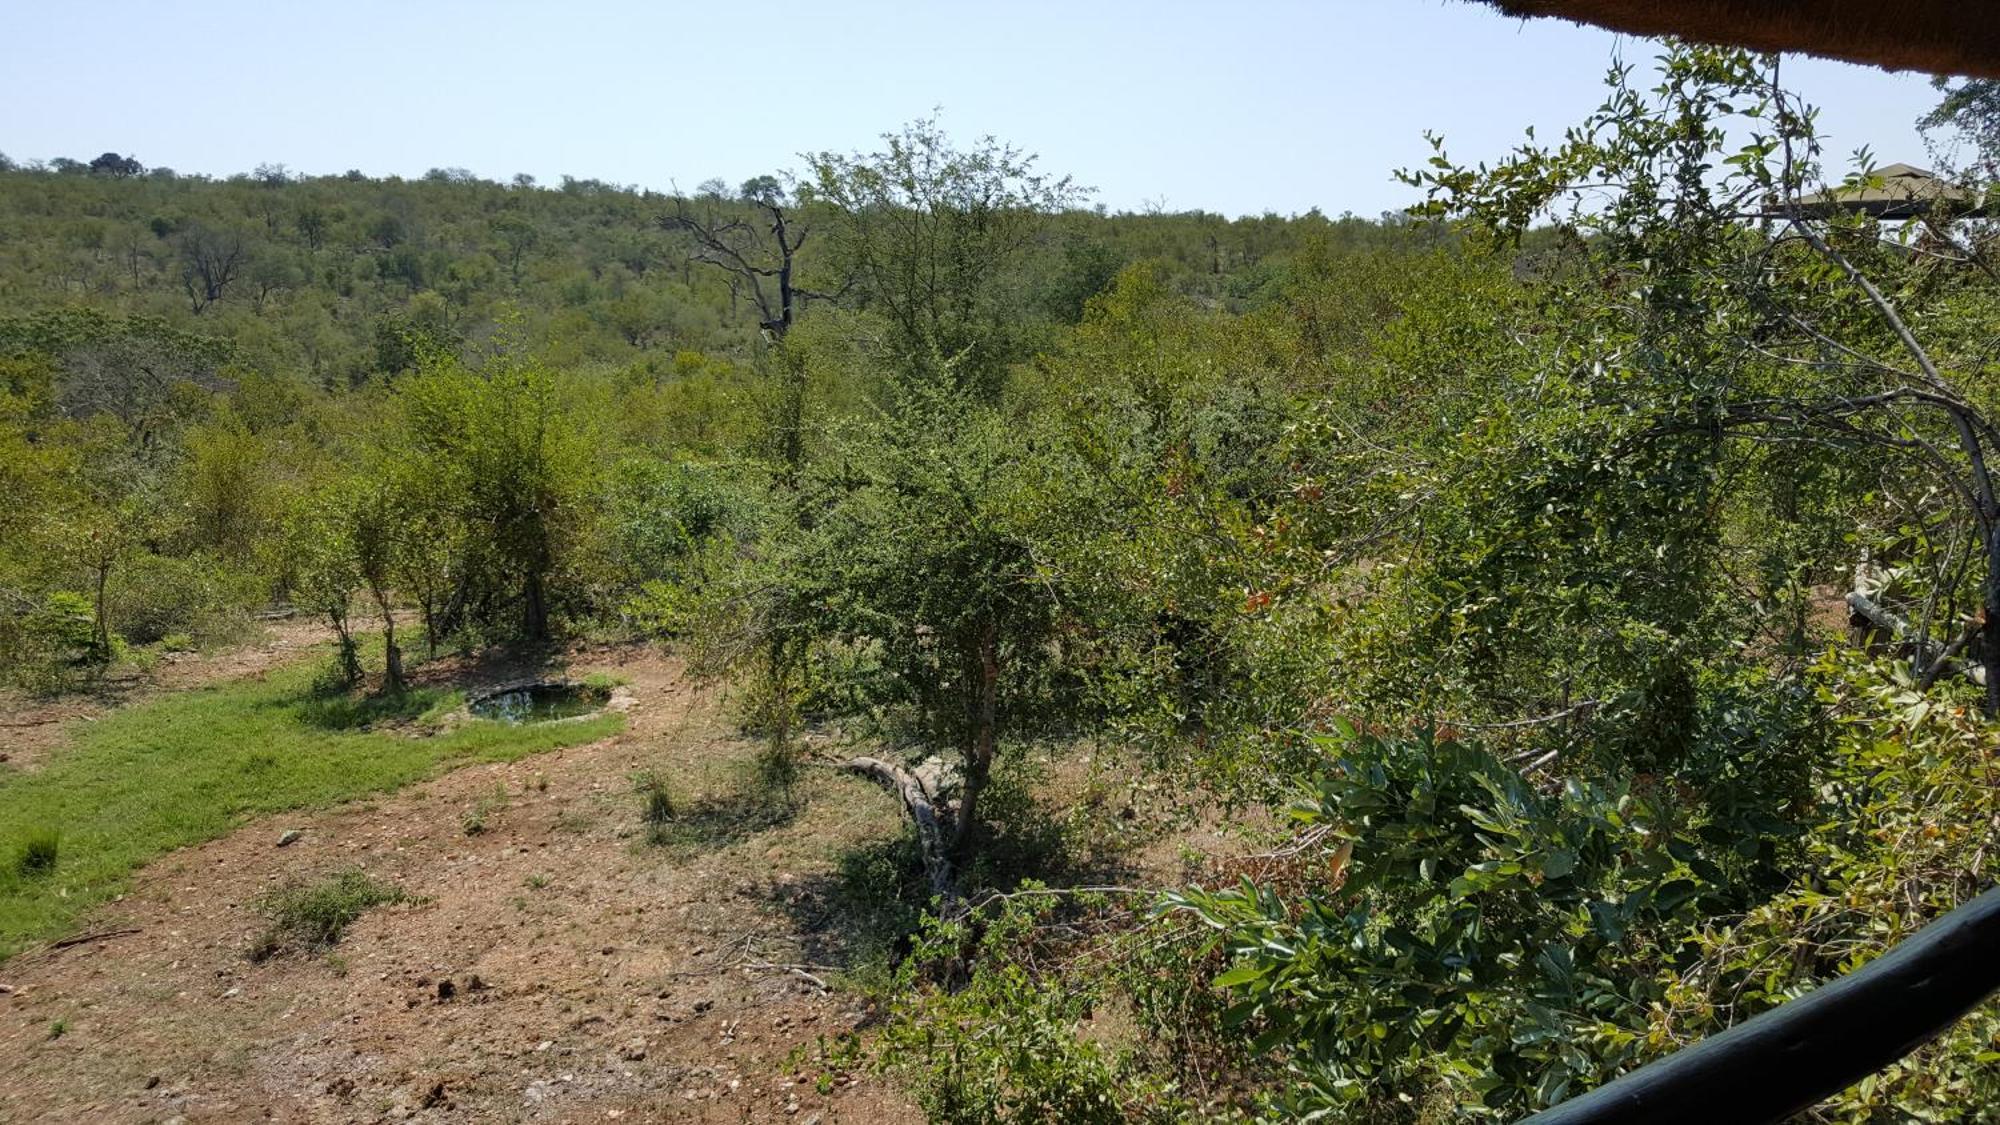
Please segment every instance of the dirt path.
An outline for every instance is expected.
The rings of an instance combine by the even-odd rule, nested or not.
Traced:
[[[149,865],[126,897],[92,916],[87,932],[137,931],[18,957],[0,970],[0,1122],[720,1121],[894,1122],[920,1119],[904,1097],[879,1078],[820,1062],[820,1046],[866,1021],[854,995],[820,988],[830,958],[806,889],[846,848],[895,834],[892,805],[860,782],[814,773],[803,812],[766,830],[722,834],[704,849],[662,849],[642,842],[633,775],[660,770],[682,795],[729,792],[755,748],[732,736],[715,695],[690,689],[671,663],[638,648],[577,655],[572,672],[609,671],[628,679],[637,701],[622,735],[505,764],[468,767],[392,796],[317,813],[273,818]],[[250,904],[273,884],[355,866],[420,898],[364,915],[330,957],[293,954],[254,964],[244,954],[262,923]],[[282,629],[253,653],[215,659],[205,675],[253,674],[311,642],[302,630]],[[468,836],[464,819],[484,805],[483,831]],[[280,834],[296,827],[302,838],[281,849]]]

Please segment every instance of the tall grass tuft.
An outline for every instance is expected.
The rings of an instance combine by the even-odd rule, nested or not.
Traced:
[[[657,774],[649,772],[638,777],[638,790],[642,803],[642,817],[648,841],[655,844],[665,843],[676,816],[676,808],[670,791],[664,779]]]
[[[55,869],[60,853],[60,832],[53,830],[34,832],[26,840],[16,858],[15,865],[17,872],[24,877],[43,875]]]
[[[271,924],[249,950],[252,960],[263,960],[288,949],[323,950],[337,943],[354,920],[376,906],[406,901],[407,896],[398,888],[377,881],[358,869],[348,869],[316,883],[294,882],[273,890],[258,901],[257,906]]]

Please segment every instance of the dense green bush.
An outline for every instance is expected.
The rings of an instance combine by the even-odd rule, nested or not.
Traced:
[[[31,690],[52,690],[66,685],[72,677],[100,664],[109,654],[98,653],[91,599],[73,592],[58,591],[19,614],[0,614],[0,668],[5,670],[8,681]]]
[[[265,595],[266,587],[257,575],[242,571],[213,556],[195,555],[186,557],[143,555],[135,558],[113,589],[110,601],[112,618],[119,633],[131,644],[150,645],[178,633],[203,642],[225,639],[241,631],[248,620],[244,607],[255,604]]]

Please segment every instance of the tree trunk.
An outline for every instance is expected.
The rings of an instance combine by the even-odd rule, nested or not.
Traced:
[[[539,572],[531,572],[526,579],[524,594],[524,633],[530,641],[542,641],[548,639],[549,631],[542,576]]]
[[[100,559],[96,567],[94,610],[94,642],[100,660],[108,662],[112,651],[111,639],[108,624],[107,592],[109,571],[112,566],[109,559]]]
[[[1000,668],[998,657],[998,624],[989,620],[982,630],[978,644],[979,679],[973,718],[973,725],[952,845],[953,855],[962,861],[970,851],[977,814],[978,801],[989,779],[997,736],[997,700]]]
[[[383,689],[386,693],[401,694],[406,688],[401,651],[396,639],[393,613],[385,591],[379,587],[371,586],[371,592],[378,606],[384,625],[385,653],[385,672]]]
[[[330,625],[336,634],[337,642],[337,656],[343,681],[350,686],[359,681],[361,674],[357,646],[348,624],[345,606],[329,606],[325,611]]]
[[[2000,521],[1995,521],[1985,530],[1986,550],[1986,572],[1982,585],[1982,620],[1980,624],[1980,657],[1985,670],[1984,711],[1989,718],[2000,717]]]
[[[437,616],[436,596],[433,591],[421,598],[420,603],[426,646],[426,657],[435,660],[437,653]]]

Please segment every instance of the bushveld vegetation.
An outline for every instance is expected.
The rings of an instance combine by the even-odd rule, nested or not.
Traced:
[[[583,637],[657,638],[737,689],[743,726],[766,743],[753,791],[774,808],[810,798],[803,771],[838,768],[876,783],[908,813],[908,836],[844,864],[867,911],[887,1022],[876,1055],[939,1121],[1174,1120],[1200,1114],[1411,1122],[1517,1117],[1797,995],[1877,954],[2000,875],[1990,718],[1999,703],[2000,512],[1991,478],[2000,315],[1991,222],[1944,204],[1905,224],[1811,204],[1835,169],[1766,58],[1672,46],[1653,71],[1615,70],[1605,103],[1561,140],[1467,167],[1447,151],[1404,175],[1424,202],[1395,219],[1108,215],[1020,150],[915,122],[867,153],[808,155],[795,173],[667,196],[588,181],[500,185],[443,169],[415,183],[260,172],[217,182],[102,161],[0,175],[0,478],[0,662],[22,691],[66,692],[159,646],[212,643],[274,600],[323,619],[338,640],[318,695],[283,678],[114,715],[33,774],[0,778],[0,835],[25,851],[0,877],[7,943],[50,932],[149,855],[199,833],[157,794],[226,777],[244,788],[217,819],[389,785],[452,753],[519,753],[557,735],[477,727],[418,743],[320,725],[326,709],[427,708],[405,673],[412,653]],[[1185,887],[1113,886],[1107,805],[1036,806],[1028,765],[1087,743],[1123,746],[1183,818],[1270,811],[1256,857],[1193,869]],[[1823,1108],[1830,1119],[1943,1119],[2000,1100],[1993,1007]],[[156,748],[213,736],[215,717],[279,705],[300,741],[344,739],[342,776],[281,744],[242,748],[255,762]],[[670,778],[637,779],[646,838],[680,846],[741,811],[677,802]],[[1934,125],[1990,143],[1992,101],[1954,90]],[[1992,191],[1990,152],[1965,186]],[[79,879],[59,905],[33,888]]]

